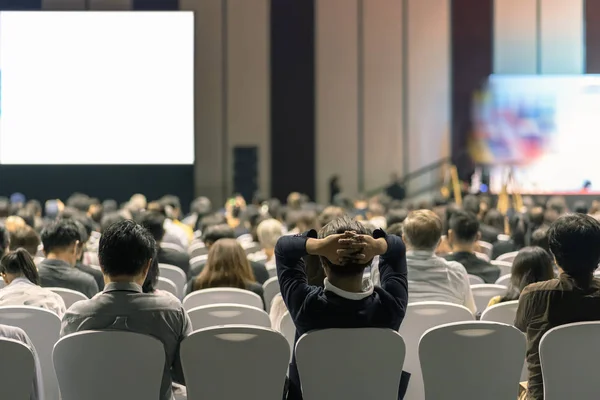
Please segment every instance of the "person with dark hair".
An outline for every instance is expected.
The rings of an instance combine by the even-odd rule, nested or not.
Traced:
[[[469,274],[475,275],[480,277],[487,283],[494,283],[498,278],[500,274],[500,268],[479,257],[475,253],[476,242],[480,239],[479,222],[477,218],[473,213],[465,211],[457,211],[452,216],[450,220],[450,228],[448,232],[448,239],[453,251],[451,254],[444,256],[447,261],[455,261],[463,265]]]
[[[304,333],[318,329],[376,327],[398,330],[405,314],[408,296],[405,247],[400,238],[378,229],[371,236],[362,224],[345,216],[328,223],[318,233],[313,230],[298,235],[280,237],[275,249],[277,270],[282,296],[296,327],[295,343]],[[319,256],[326,275],[323,288],[309,285],[303,257],[309,254]],[[301,385],[294,354],[290,367],[288,400],[302,399]],[[380,256],[379,263],[381,286],[363,286],[363,272],[376,256]],[[403,373],[398,398],[403,398],[408,382],[407,375]]]
[[[19,229],[14,232],[10,233],[10,245],[12,249],[24,248],[32,257],[36,256],[41,241],[39,236],[32,227],[26,225],[26,227]]]
[[[387,212],[386,217],[386,226],[389,227],[392,225],[399,223],[402,224],[407,217],[409,213],[408,210],[401,208],[397,208],[399,209],[392,209]]]
[[[587,214],[589,209],[588,204],[584,201],[583,200],[575,202],[574,207],[574,212],[576,213]]]
[[[202,219],[212,211],[212,202],[206,197],[202,196],[193,200],[190,206],[190,213],[187,217],[182,220],[182,222],[192,228],[196,227],[198,221]]]
[[[502,302],[518,300],[523,289],[530,284],[549,280],[555,278],[552,259],[549,253],[541,247],[525,247],[519,251],[513,262],[511,269],[511,279],[505,296],[496,296],[490,300],[488,307]]]
[[[41,237],[46,258],[40,262],[38,267],[42,287],[60,287],[75,290],[81,292],[89,298],[93,297],[99,290],[97,283],[92,276],[75,268],[79,254],[79,245],[81,241],[81,234],[78,226],[73,220],[62,219],[53,222],[46,227],[42,232]]]
[[[32,211],[26,208],[21,208],[16,214],[16,216],[22,218],[27,225],[33,228],[35,227],[35,216]]]
[[[177,300],[167,296],[158,296],[152,293],[144,293],[142,288],[156,252],[156,243],[150,232],[140,225],[130,220],[125,220],[114,224],[106,229],[100,240],[99,253],[100,264],[107,283],[103,292],[92,299],[78,302],[71,306],[63,318],[61,333],[61,337],[77,332],[92,330],[123,330],[153,336],[162,342],[165,350],[165,361],[160,392],[155,395],[161,400],[171,400],[173,396],[172,381],[185,383],[179,355],[179,345],[192,331],[191,322],[181,303]]]
[[[540,247],[550,253],[550,249],[548,240],[548,236],[549,226],[544,225],[534,231],[531,236],[531,246],[535,246]]]
[[[143,215],[141,224],[151,233],[157,243],[157,253],[156,257],[159,263],[172,265],[178,267],[187,275],[189,274],[190,266],[189,264],[190,260],[189,255],[185,252],[172,248],[161,247],[161,243],[165,234],[164,224],[165,220],[164,216],[155,212],[148,212]]]
[[[406,191],[404,185],[404,183],[401,179],[396,173],[392,173],[390,177],[390,183],[385,189],[385,194],[393,200],[404,200],[406,196]]]
[[[462,202],[462,206],[463,210],[471,213],[478,217],[480,216],[481,207],[481,203],[479,198],[475,195],[470,194],[466,196],[465,196]]]
[[[80,235],[80,240],[77,247],[77,260],[75,268],[93,277],[96,282],[100,291],[104,289],[105,284],[103,275],[101,271],[92,267],[84,262],[84,256],[86,248],[86,244],[88,240],[88,231],[82,223],[78,220],[73,220],[79,229]]]
[[[344,211],[342,208],[334,206],[328,206],[319,214],[318,218],[318,222],[320,226],[325,226],[330,222],[334,220],[343,216],[344,215]]]
[[[167,233],[178,238],[183,248],[186,250],[193,238],[193,229],[180,221],[183,215],[180,199],[174,195],[165,195],[158,201],[165,210],[166,219],[164,226]]]
[[[505,231],[505,218],[503,214],[496,209],[490,209],[486,214],[483,221],[480,225],[481,239],[482,240],[488,243],[493,244],[498,240],[498,236]]]
[[[112,212],[105,213],[101,220],[100,225],[101,233],[103,233],[109,227],[118,222],[121,222],[126,220],[126,218],[120,213],[116,211]]]
[[[544,398],[543,380],[539,352],[540,341],[546,332],[555,327],[566,324],[585,321],[600,321],[600,280],[593,275],[600,262],[600,222],[585,214],[567,214],[557,219],[550,227],[548,233],[549,246],[559,270],[560,274],[558,278],[532,284],[524,288],[521,293],[515,321],[515,326],[527,335],[527,359],[529,374],[527,399],[540,400]]]
[[[450,203],[444,211],[443,225],[443,234],[439,244],[435,252],[438,256],[444,256],[452,252],[452,248],[449,242],[448,234],[450,223],[451,216],[455,213],[462,210],[460,206],[455,203]]]
[[[197,227],[198,234],[202,235],[206,231],[208,227],[212,226],[217,225],[227,224],[227,220],[225,216],[219,213],[214,213],[208,215],[204,217],[198,222]]]
[[[509,240],[498,240],[493,246],[491,259],[495,259],[504,254],[517,251],[526,246],[530,240],[530,232],[529,223],[527,215],[518,213],[513,215],[509,220],[510,237]]]
[[[2,221],[8,217],[9,217],[10,213],[10,207],[11,205],[9,199],[5,197],[0,197],[0,221]]]
[[[61,296],[48,289],[40,287],[40,278],[36,267],[32,257],[24,248],[19,248],[7,254],[0,261],[0,274],[7,285],[0,290],[0,306],[12,306],[25,305],[43,308],[51,311],[55,313],[60,317],[64,314],[66,309],[65,304]]]

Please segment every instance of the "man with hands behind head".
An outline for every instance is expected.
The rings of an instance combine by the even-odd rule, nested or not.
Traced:
[[[362,224],[344,216],[327,223],[318,233],[314,230],[292,236],[284,236],[278,240],[275,250],[277,270],[282,296],[296,327],[296,342],[303,334],[313,330],[333,328],[356,328],[371,327],[398,330],[405,314],[408,297],[407,282],[406,249],[399,236],[388,235],[380,228],[371,233]],[[307,255],[318,255],[326,275],[323,288],[308,284],[303,257]],[[366,288],[363,284],[363,271],[378,254],[380,258],[379,265],[381,286],[375,287],[370,283]],[[301,386],[294,355],[290,369],[290,380],[288,400],[302,399]],[[408,382],[408,377],[403,375],[399,392],[399,399],[404,395]]]

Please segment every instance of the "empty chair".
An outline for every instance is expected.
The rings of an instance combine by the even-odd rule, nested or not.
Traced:
[[[484,254],[489,258],[491,258],[493,249],[493,245],[487,242],[483,241],[478,241],[477,244],[479,246],[480,252]]]
[[[187,282],[186,274],[178,267],[172,265],[164,264],[159,264],[159,276],[166,278],[170,280],[174,283],[177,288],[178,294],[175,295],[182,299],[184,292],[184,287]]]
[[[597,376],[596,369],[597,361],[600,356],[600,344],[598,340],[600,333],[600,322],[580,322],[563,325],[549,330],[541,339],[539,348],[542,373],[544,385],[544,400],[562,400],[567,399],[588,400],[597,399],[600,392],[600,381]]]
[[[284,337],[275,331],[265,328],[239,325],[237,326],[215,327],[195,331],[182,342],[180,352],[184,374],[186,378],[187,400],[248,399],[281,400],[289,359],[289,347]]]
[[[470,285],[483,284],[486,282],[480,277],[476,275],[468,274],[469,281]]]
[[[243,304],[263,309],[263,302],[260,296],[248,290],[233,288],[210,288],[196,291],[186,296],[183,301],[184,308],[188,311],[196,307],[224,303]]]
[[[218,304],[212,305],[196,307],[188,311],[192,324],[194,330],[202,329],[216,326],[233,325],[243,325],[258,326],[267,328],[271,327],[269,316],[264,310],[251,306],[236,304]]]
[[[44,388],[45,400],[59,400],[58,384],[52,362],[52,351],[55,344],[59,339],[61,320],[56,314],[51,311],[37,307],[29,306],[5,306],[0,308],[0,324],[15,326],[24,330],[29,337],[35,348],[38,356],[42,373]]]
[[[64,302],[67,309],[76,302],[83,300],[88,300],[88,297],[82,293],[71,289],[56,287],[49,287],[46,288],[59,295],[60,295]]]
[[[310,332],[300,338],[296,346],[296,361],[302,386],[303,397],[307,399],[336,399],[353,400],[376,399],[397,399],[405,353],[405,344],[399,333],[393,330],[376,328],[361,328],[357,329],[329,329]]]
[[[500,285],[508,287],[509,284],[511,280],[511,274],[507,274],[499,277],[497,281],[495,283],[496,285]]]
[[[518,251],[514,251],[516,252],[510,252],[499,256],[496,260],[498,261],[502,261],[512,263],[517,255],[518,253]]]
[[[279,321],[277,330],[286,338],[290,347],[290,362],[291,360],[291,355],[294,351],[294,344],[296,332],[296,328],[290,315],[289,311],[286,311]]]
[[[84,331],[65,336],[59,340],[54,349],[53,359],[60,386],[62,400],[144,400],[161,398],[161,384],[165,362],[165,354],[163,344],[158,340],[150,336],[124,331]],[[101,382],[97,381],[101,375]]]
[[[512,263],[512,259],[510,262],[506,261],[493,260],[492,259],[491,264],[496,266],[499,267],[500,271],[500,276],[511,274]]]
[[[169,279],[162,277],[158,277],[157,286],[156,284],[156,289],[162,290],[168,292],[172,294],[176,297],[178,297],[179,291],[174,283]]]
[[[273,298],[279,293],[280,293],[280,289],[279,282],[277,277],[271,277],[263,284],[264,296],[265,309],[269,312]]]
[[[505,294],[507,289],[506,286],[491,284],[478,284],[476,285],[471,285],[471,288],[476,306],[479,313],[483,312],[489,303],[489,302],[493,297]]]
[[[514,325],[517,310],[518,306],[518,300],[513,301],[508,301],[496,304],[484,310],[481,316],[481,321],[486,321],[503,323],[511,325]]]
[[[30,396],[35,375],[35,362],[33,354],[31,350],[26,344],[14,339],[0,338],[0,381],[2,388],[2,398],[9,399],[30,399]]]
[[[516,399],[518,395],[519,380],[525,354],[526,338],[517,328],[509,325],[491,322],[458,322],[435,327],[426,331],[419,343],[419,353],[425,389],[425,400],[448,399],[476,399],[497,400]]]
[[[421,372],[418,350],[418,343],[423,334],[429,329],[433,327],[453,322],[472,321],[476,319],[469,309],[461,305],[443,302],[433,301],[419,302],[408,304],[406,314],[399,331],[405,342],[406,346],[406,356],[404,366],[404,370],[412,374],[409,383],[405,399],[423,400],[424,396],[423,380]]]

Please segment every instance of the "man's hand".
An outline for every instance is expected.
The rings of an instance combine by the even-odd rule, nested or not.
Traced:
[[[354,263],[365,264],[369,262],[377,255],[381,255],[387,251],[387,243],[384,238],[376,239],[368,235],[359,235],[352,231],[349,231],[342,234],[331,235],[323,239],[308,239],[306,245],[306,249],[309,254],[321,256],[326,258],[335,265],[344,265],[350,263]]]

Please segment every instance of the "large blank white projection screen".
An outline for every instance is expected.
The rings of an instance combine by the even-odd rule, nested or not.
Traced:
[[[193,79],[193,13],[186,12],[1,12],[0,17],[0,67],[1,73],[0,164],[194,164]]]

